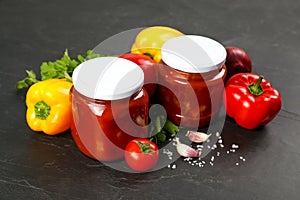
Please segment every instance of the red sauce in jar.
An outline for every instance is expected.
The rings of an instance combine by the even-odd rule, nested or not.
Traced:
[[[169,119],[178,125],[189,127],[200,127],[207,126],[210,122],[212,117],[218,114],[221,103],[224,85],[223,81],[226,75],[226,69],[225,65],[217,72],[221,75],[220,78],[208,80],[206,79],[212,78],[216,73],[212,72],[203,74],[193,73],[188,73],[176,70],[166,65],[160,65],[159,69],[158,78],[159,82],[158,87],[158,92],[159,100],[166,110]]]
[[[110,161],[119,159],[123,157],[125,147],[129,141],[135,138],[140,137],[144,138],[147,137],[147,131],[146,126],[148,122],[148,94],[143,89],[130,97],[130,99],[124,99],[111,101],[99,100],[95,100],[84,96],[79,93],[72,87],[71,93],[72,103],[73,119],[71,125],[71,133],[79,149],[86,155],[92,158],[103,161]],[[132,126],[131,121],[141,128],[139,128]],[[126,115],[129,109],[130,116]]]
[[[188,36],[186,35],[169,40],[162,46],[162,60],[158,68],[158,94],[159,100],[166,110],[169,119],[178,125],[188,127],[201,127],[209,125],[211,120],[219,111],[221,105],[224,86],[224,81],[226,74],[226,68],[224,64],[226,56],[226,51],[224,47],[215,41],[201,36]]]
[[[71,132],[74,140],[81,152],[90,157],[102,161],[113,161],[124,157],[124,150],[128,142],[138,137],[147,138],[147,131],[149,98],[147,93],[143,86],[144,75],[139,66],[125,59],[109,57],[102,57],[87,61],[78,66],[73,73],[73,81],[74,85],[71,91],[70,96],[72,103],[72,107],[73,117],[71,125]]]

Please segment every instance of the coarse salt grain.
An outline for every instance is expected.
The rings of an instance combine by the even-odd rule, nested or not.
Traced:
[[[240,157],[240,161],[241,159],[244,163],[246,160],[244,157]]]
[[[163,153],[167,155],[170,160],[172,160],[173,152],[172,152],[168,149],[163,149]]]
[[[229,151],[234,153],[235,151],[235,149],[229,149],[231,150]]]
[[[240,156],[240,161],[241,159],[244,163],[246,160],[243,156]]]

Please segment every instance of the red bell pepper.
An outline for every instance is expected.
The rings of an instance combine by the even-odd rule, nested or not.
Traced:
[[[227,115],[235,120],[238,125],[247,129],[254,129],[260,126],[266,125],[268,123],[277,115],[281,108],[281,95],[277,90],[273,88],[270,82],[269,82],[261,76],[251,73],[240,73],[231,77],[226,84],[225,88],[224,97],[225,107]]]

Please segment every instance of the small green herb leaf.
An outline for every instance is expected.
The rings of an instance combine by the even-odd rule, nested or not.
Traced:
[[[22,80],[18,81],[16,84],[16,88],[19,89],[26,88],[39,81],[36,79],[36,75],[34,71],[32,70],[26,70],[27,76],[27,77]]]

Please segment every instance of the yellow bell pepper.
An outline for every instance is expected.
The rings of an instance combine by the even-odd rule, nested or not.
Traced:
[[[71,107],[71,103],[69,97],[69,93],[73,83],[67,81],[64,79],[49,79],[34,84],[28,89],[26,96],[26,103],[27,107],[26,118],[27,123],[30,128],[35,131],[42,131],[49,135],[55,135],[64,131],[70,128],[70,125],[72,116]]]
[[[169,27],[161,26],[154,26],[142,30],[136,37],[134,44],[133,44],[131,49],[131,53],[139,54],[143,54],[148,56],[152,58],[156,63],[160,62],[161,58],[161,48],[164,43],[168,40],[175,37],[181,36],[184,34],[179,31],[175,29]]]

